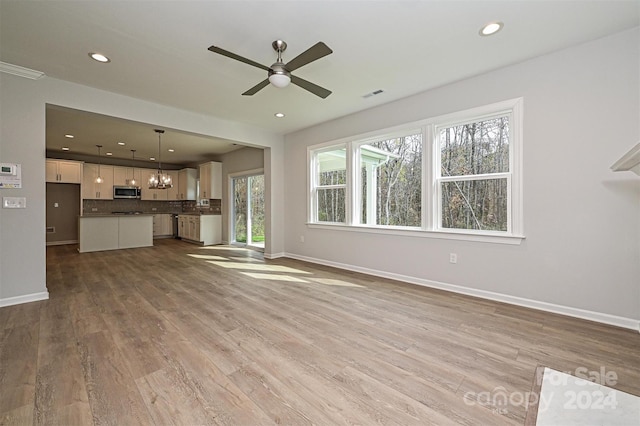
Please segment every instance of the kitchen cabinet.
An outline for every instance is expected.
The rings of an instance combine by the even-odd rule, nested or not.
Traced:
[[[192,168],[186,168],[179,171],[178,188],[178,195],[180,200],[196,200],[197,176],[197,170]]]
[[[141,181],[139,178],[140,173],[135,173],[138,171],[132,167],[113,166],[113,185],[120,186],[141,186]]]
[[[156,238],[165,237],[169,237],[173,236],[173,214],[155,214],[153,217],[153,237]]]
[[[172,201],[181,200],[179,190],[179,171],[164,171],[171,176],[172,182],[172,188],[167,189],[167,200]]]
[[[83,164],[82,162],[63,160],[46,159],[46,182],[59,183],[71,183],[82,184],[82,172]]]
[[[82,199],[97,199],[108,200],[113,199],[113,166],[93,164],[85,163],[83,168],[82,191]],[[98,177],[98,173],[103,180],[101,184],[94,181]]]
[[[178,235],[184,240],[197,243],[204,245],[208,245],[221,244],[222,240],[221,232],[222,230],[220,215],[178,215]]]
[[[88,252],[153,246],[152,225],[152,215],[110,216],[81,216],[79,219],[79,252],[83,253]]]
[[[222,163],[218,162],[207,162],[199,166],[200,176],[200,187],[199,199],[222,199]]]

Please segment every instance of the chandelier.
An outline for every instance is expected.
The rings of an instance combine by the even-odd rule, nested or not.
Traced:
[[[170,175],[166,173],[163,173],[161,163],[161,136],[164,132],[164,130],[154,129],[155,132],[158,133],[158,167],[157,172],[152,174],[149,179],[149,189],[165,189],[172,188],[172,179]]]

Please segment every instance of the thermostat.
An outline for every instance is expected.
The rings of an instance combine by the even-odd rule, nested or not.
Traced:
[[[0,164],[0,175],[11,176],[16,176],[17,174],[17,168],[16,164],[15,164],[4,163]]]

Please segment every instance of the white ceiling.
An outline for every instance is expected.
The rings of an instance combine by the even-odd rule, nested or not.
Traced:
[[[0,61],[41,71],[49,76],[184,109],[254,125],[283,134],[398,99],[452,82],[639,25],[640,1],[557,1],[541,0],[519,1],[201,1],[0,1]],[[324,100],[296,86],[279,89],[269,86],[253,96],[240,96],[243,92],[267,77],[265,71],[208,51],[208,46],[215,45],[268,66],[276,59],[271,42],[283,38],[289,45],[283,56],[286,62],[321,40],[335,52],[292,73],[334,92]],[[504,22],[504,29],[492,37],[479,37],[480,26],[495,20]],[[109,64],[98,64],[87,56],[94,50],[112,58]],[[363,95],[381,88],[385,93],[364,99]],[[276,120],[274,112],[285,112],[286,118]]]

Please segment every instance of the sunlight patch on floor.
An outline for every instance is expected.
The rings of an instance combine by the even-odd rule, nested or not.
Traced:
[[[275,274],[256,273],[246,272],[241,272],[244,274],[252,278],[257,279],[284,281],[290,282],[309,283],[307,281],[298,277],[290,276],[291,275]]]
[[[209,250],[227,250],[246,251],[255,251],[243,247],[223,246],[202,246],[204,247],[199,247],[200,249]]]
[[[309,272],[303,271],[289,267],[285,266],[277,265],[257,264],[242,262],[230,262],[208,261],[209,263],[226,268],[235,269],[253,270],[260,271],[275,272],[279,272],[301,274],[310,274]]]
[[[250,257],[236,257],[232,256],[228,259],[239,261],[250,262],[261,262],[259,263],[265,262],[261,259],[258,259]]]
[[[332,286],[351,287],[360,288],[364,288],[364,286],[337,279],[323,278],[307,278],[311,281],[326,285]]]
[[[206,255],[192,254],[188,254],[188,256],[189,256],[200,259],[215,260],[228,260],[228,258],[220,256],[212,255]]]

